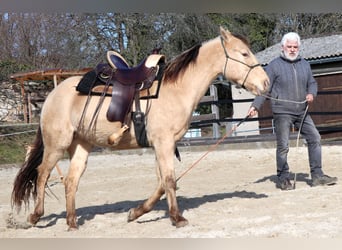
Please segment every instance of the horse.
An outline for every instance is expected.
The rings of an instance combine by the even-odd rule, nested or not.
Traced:
[[[166,63],[162,77],[158,98],[147,100],[141,100],[141,108],[146,111],[145,123],[146,135],[150,146],[154,151],[156,163],[157,186],[150,197],[138,206],[129,210],[127,221],[132,222],[144,214],[152,210],[154,206],[161,198],[165,194],[168,207],[169,217],[172,225],[178,228],[185,226],[189,223],[187,219],[183,217],[178,206],[176,194],[176,182],[174,165],[176,144],[188,130],[193,111],[206,92],[213,80],[222,75],[230,82],[246,89],[255,95],[265,94],[269,86],[269,78],[251,51],[247,42],[239,36],[233,34],[228,30],[221,27],[218,36],[198,44],[176,56]],[[86,95],[81,95],[75,90],[75,86],[81,80],[81,76],[71,76],[63,81],[49,93],[43,105],[34,145],[29,157],[20,168],[14,180],[11,198],[12,208],[16,208],[18,214],[23,205],[28,208],[30,200],[34,200],[34,211],[28,215],[27,220],[33,227],[44,214],[44,198],[46,185],[51,172],[56,163],[68,152],[70,163],[67,175],[64,180],[66,204],[66,222],[69,230],[78,230],[75,206],[75,198],[80,179],[86,168],[88,156],[95,146],[111,148],[117,150],[139,148],[136,138],[133,123],[129,123],[129,129],[113,144],[108,144],[108,138],[113,132],[122,129],[122,121],[107,121],[106,116],[106,109],[110,104],[110,98],[104,98],[103,104],[98,113],[96,124],[90,133],[78,128],[81,119],[85,128],[90,124],[98,102],[99,96],[92,96],[88,104],[86,113],[82,116],[87,99]],[[133,111],[136,106],[132,105]]]

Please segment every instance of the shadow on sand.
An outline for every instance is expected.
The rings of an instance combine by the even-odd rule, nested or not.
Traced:
[[[197,208],[206,203],[211,202],[216,202],[220,200],[228,199],[232,198],[251,199],[259,199],[269,197],[265,194],[258,194],[254,192],[242,191],[237,191],[232,193],[222,193],[206,195],[199,197],[183,197],[181,196],[177,197],[178,204],[182,211]],[[83,225],[86,221],[90,221],[97,215],[103,215],[113,213],[126,213],[132,208],[136,207],[145,201],[143,200],[136,200],[134,201],[120,201],[115,203],[84,207],[76,209],[76,213],[78,217],[78,225]],[[66,212],[63,212],[59,214],[52,214],[42,217],[40,221],[47,221],[47,224],[43,225],[37,225],[36,227],[44,228],[52,226],[56,224],[58,219],[66,218]],[[167,217],[168,209],[166,200],[163,197],[155,206],[153,210],[165,211],[164,217],[160,217],[153,220],[145,221],[141,221],[138,223],[143,223],[158,220]]]
[[[304,173],[290,173],[290,179],[293,183],[295,178],[296,180],[296,182],[304,182],[308,185],[311,186],[312,181],[309,175],[310,174]],[[261,183],[269,180],[270,181],[276,184],[278,180],[278,178],[276,175],[272,175],[270,176],[266,176],[254,182],[255,183]]]

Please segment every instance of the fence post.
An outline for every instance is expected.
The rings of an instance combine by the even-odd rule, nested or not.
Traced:
[[[217,87],[213,84],[211,84],[209,88],[210,90],[210,95],[214,97],[214,101],[217,102],[218,100]],[[220,126],[217,124],[219,123],[213,123],[212,127],[213,133],[213,138],[219,138],[220,136],[220,130],[219,132]],[[215,119],[219,120],[219,109],[217,105],[213,103],[212,105],[211,103],[211,108],[212,114],[216,115],[215,116]]]

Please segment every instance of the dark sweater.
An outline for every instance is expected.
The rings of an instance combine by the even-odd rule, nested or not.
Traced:
[[[286,100],[298,102],[302,102],[306,100],[306,95],[311,94],[315,97],[317,94],[317,82],[313,77],[310,65],[306,60],[300,57],[293,61],[288,60],[282,56],[281,56],[271,61],[265,68],[266,73],[268,74],[271,83],[268,95],[278,100],[271,100],[272,112],[278,114],[282,113],[298,115],[303,114],[306,107],[306,103],[299,104],[295,103],[280,101],[282,100]],[[265,100],[265,97],[257,96],[252,104],[256,109],[260,109]]]

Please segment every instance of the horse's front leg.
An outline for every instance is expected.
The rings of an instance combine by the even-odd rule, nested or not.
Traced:
[[[156,190],[152,196],[141,205],[136,208],[130,210],[128,220],[130,221],[134,220],[145,213],[149,212],[164,193],[165,191],[169,209],[169,213],[170,219],[173,225],[177,227],[182,227],[188,224],[188,222],[180,213],[177,202],[176,195],[176,183],[174,167],[174,143],[170,143],[168,148],[167,145],[166,140],[163,140],[161,144],[158,147],[155,143],[155,148],[157,163],[157,173],[159,180],[159,184]]]
[[[175,147],[175,141],[172,139],[166,141],[164,137],[159,142],[159,144],[156,148],[156,157],[159,165],[161,178],[163,187],[164,187],[169,209],[169,214],[172,224],[178,227],[176,228],[186,226],[188,222],[181,214],[179,210],[177,201],[176,192],[176,181],[174,165],[175,155],[174,157]]]
[[[147,213],[152,210],[155,204],[159,201],[161,197],[165,192],[165,191],[162,185],[160,171],[158,164],[156,164],[156,172],[158,179],[158,185],[156,189],[152,195],[142,204],[135,208],[130,209],[128,215],[127,221],[130,222],[135,220],[144,214]]]
[[[185,226],[189,223],[188,222],[181,214],[179,210],[176,194],[176,181],[173,162],[173,158],[172,161],[172,166],[170,165],[160,165],[162,178],[162,182],[165,188],[165,191],[167,199],[169,210],[169,214],[172,225],[176,226],[177,228]]]

